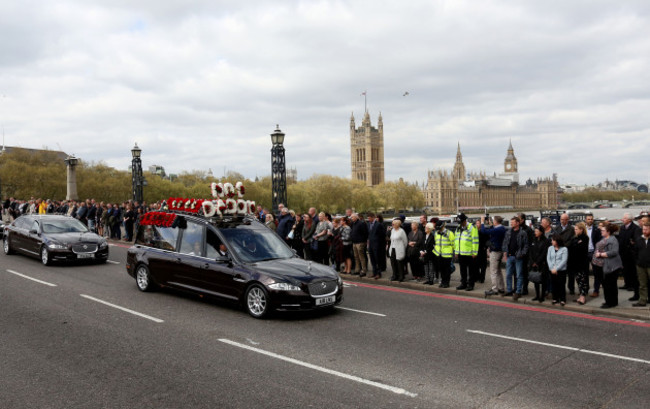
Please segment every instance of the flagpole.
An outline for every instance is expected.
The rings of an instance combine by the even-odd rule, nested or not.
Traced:
[[[368,90],[364,91],[364,113],[367,112],[367,91]]]

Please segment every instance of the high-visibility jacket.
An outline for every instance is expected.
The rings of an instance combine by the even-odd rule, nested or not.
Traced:
[[[460,230],[460,234],[455,238],[454,243],[454,248],[457,254],[461,256],[477,256],[479,247],[479,242],[478,229],[473,225],[468,223],[466,228]]]
[[[437,256],[445,258],[449,258],[453,257],[454,249],[454,240],[455,238],[454,233],[448,230],[444,230],[443,232],[436,232],[435,237],[435,245],[433,251],[433,253]]]

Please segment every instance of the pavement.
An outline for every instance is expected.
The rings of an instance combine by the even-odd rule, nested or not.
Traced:
[[[340,274],[343,279],[350,281],[429,292],[468,297],[485,298],[495,302],[526,304],[537,307],[563,310],[588,314],[625,318],[635,320],[650,320],[650,306],[642,307],[631,307],[636,302],[627,300],[633,296],[633,292],[619,289],[618,299],[619,303],[618,307],[607,309],[599,308],[604,301],[602,287],[598,297],[587,296],[587,304],[581,305],[574,301],[579,295],[570,295],[567,288],[567,301],[566,306],[552,305],[551,300],[547,299],[541,303],[532,300],[535,296],[534,284],[529,282],[528,295],[522,295],[517,302],[511,297],[506,297],[498,295],[492,296],[486,296],[484,292],[491,289],[489,266],[486,275],[486,279],[484,283],[476,282],[473,291],[455,290],[460,284],[460,275],[458,265],[454,273],[452,273],[449,288],[439,288],[439,284],[427,285],[415,281],[410,273],[406,276],[404,282],[390,281],[392,274],[391,266],[387,264],[387,271],[382,274],[382,278],[376,280],[370,276],[362,277],[349,274]],[[590,275],[590,291],[593,290],[593,279]],[[618,283],[618,287],[623,285],[622,277]],[[505,264],[502,269],[505,278]]]

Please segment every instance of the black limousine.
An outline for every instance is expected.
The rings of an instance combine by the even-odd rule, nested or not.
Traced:
[[[68,216],[58,215],[24,215],[19,217],[10,224],[5,227],[3,242],[4,254],[21,253],[28,256],[39,258],[44,265],[48,265],[54,262],[74,261],[81,260],[104,263],[108,260],[109,249],[107,240],[92,232],[82,223],[78,220]]]

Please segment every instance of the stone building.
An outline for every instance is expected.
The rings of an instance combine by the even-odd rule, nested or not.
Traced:
[[[350,123],[351,163],[351,176],[353,180],[359,180],[364,181],[367,186],[374,186],[384,183],[384,151],[383,122],[381,114],[379,114],[377,128],[372,126],[369,113],[366,111],[360,127],[356,128],[355,118],[352,113]]]
[[[482,212],[486,210],[528,210],[555,209],[557,205],[557,195],[558,185],[556,176],[529,180],[523,185],[519,185],[518,165],[511,142],[504,161],[504,172],[489,177],[483,172],[466,173],[459,144],[457,149],[456,160],[452,171],[442,170],[428,171],[426,185],[423,191],[426,205],[434,214],[451,214],[459,211],[470,212]]]

